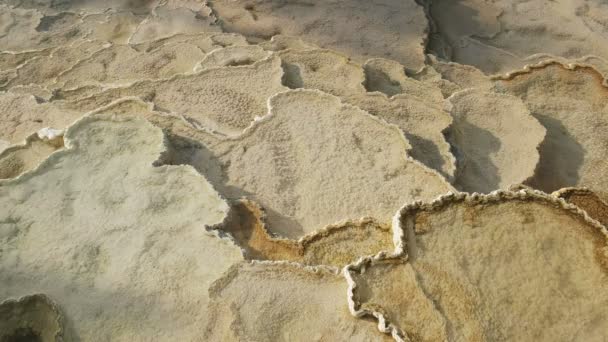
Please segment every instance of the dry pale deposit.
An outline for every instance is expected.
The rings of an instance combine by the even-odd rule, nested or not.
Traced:
[[[209,3],[218,18],[223,29],[229,32],[237,32],[252,38],[267,39],[278,34],[298,36],[323,48],[333,49],[350,56],[359,61],[373,57],[384,57],[393,59],[416,71],[424,65],[424,38],[427,25],[423,9],[413,0],[339,0],[321,1],[307,0],[303,1],[257,0],[252,1],[214,0]]]
[[[34,169],[52,153],[64,146],[61,131],[57,131],[58,135],[49,139],[37,133],[27,137],[24,144],[10,146],[0,151],[0,179],[5,179],[14,178],[27,171]]]
[[[606,341],[608,296],[608,4],[599,0],[0,0],[0,342],[179,341],[409,341]]]
[[[302,51],[290,50],[283,51],[279,54],[284,71],[283,83],[290,88],[300,88],[317,89],[340,97],[346,102],[354,105],[401,128],[411,145],[410,155],[427,166],[438,171],[451,181],[454,174],[455,162],[443,132],[452,122],[450,115],[443,110],[443,96],[439,88],[406,76],[404,67],[396,62],[378,58],[368,60],[363,66],[356,64],[344,56],[329,50],[307,49]]]
[[[447,134],[449,142],[455,147],[455,152],[458,161],[454,186],[463,191],[486,193],[499,188],[505,189],[514,184],[523,182],[532,177],[539,159],[538,148],[545,137],[545,128],[534,118],[521,100],[514,96],[485,92],[472,89],[468,89],[456,93],[448,98],[448,107],[454,119]]]
[[[64,337],[64,318],[56,305],[46,296],[42,294],[35,294],[22,297],[17,300],[10,299],[0,303],[0,340],[5,341],[34,341],[38,340],[47,341],[61,341]]]
[[[160,130],[141,119],[102,117],[85,117],[68,129],[65,135],[65,149],[54,153],[34,170],[13,179],[0,181],[0,215],[1,229],[0,297],[13,298],[41,291],[59,303],[74,324],[75,333],[83,340],[139,340],[179,338],[190,340],[198,338],[195,327],[205,325],[208,319],[205,308],[208,300],[207,289],[230,265],[242,259],[240,249],[231,243],[205,231],[204,225],[221,223],[229,207],[207,181],[188,166],[153,166],[166,149],[166,140]]]
[[[604,176],[608,170],[608,159],[606,155],[608,144],[606,127],[608,127],[608,89],[602,83],[602,77],[595,69],[588,67],[575,67],[569,69],[558,63],[551,63],[497,80],[498,90],[520,97],[525,102],[533,116],[547,129],[547,135],[540,147],[540,160],[535,177],[529,184],[544,191],[553,191],[566,186],[584,186],[601,191],[608,191],[608,179]]]
[[[281,83],[282,70],[280,60],[274,56],[249,65],[208,69],[192,74],[177,75],[171,78],[137,82],[127,87],[118,87],[83,97],[79,91],[66,92],[62,97],[62,101],[72,101],[67,107],[85,112],[107,105],[120,98],[130,96],[136,96],[153,103],[159,111],[181,116],[195,128],[216,132],[223,135],[238,135],[258,117],[266,115],[266,104],[268,97],[286,89]]]
[[[364,212],[382,221],[388,222],[400,204],[415,200],[429,200],[454,189],[436,172],[427,168],[407,155],[410,146],[402,131],[356,107],[343,103],[337,97],[314,90],[296,90],[277,94],[269,100],[270,113],[241,136],[223,144],[232,144],[229,152],[219,157],[225,174],[225,182],[217,188],[231,198],[246,196],[260,203],[267,211],[269,230],[284,237],[296,238],[338,221],[357,218]]]
[[[0,111],[2,114],[2,120],[0,120],[0,133],[3,139],[13,144],[20,144],[28,137],[41,129],[48,127],[62,129],[66,127],[82,115],[82,113],[64,109],[59,107],[52,103],[44,102],[38,102],[41,100],[30,94],[22,94],[11,92],[0,92]]]
[[[221,223],[209,228],[224,232],[229,233],[236,243],[243,248],[246,259],[263,260],[283,260],[294,261],[307,265],[324,265],[340,267],[355,261],[361,256],[368,255],[374,255],[381,252],[389,252],[394,249],[393,240],[393,234],[389,226],[378,222],[371,218],[347,221],[327,226],[323,229],[305,236],[296,241],[272,236],[266,225],[267,216],[263,209],[253,201],[247,200],[240,200],[234,203],[227,218]]]
[[[58,76],[54,87],[71,89],[88,85],[103,85],[110,86],[125,85],[145,79],[151,79],[168,78],[174,75],[192,72],[197,64],[210,52],[226,45],[215,40],[220,34],[201,34],[177,41],[167,40],[161,41],[161,45],[153,46],[149,44],[127,45],[114,45],[108,46],[85,59],[81,60],[75,65]]]

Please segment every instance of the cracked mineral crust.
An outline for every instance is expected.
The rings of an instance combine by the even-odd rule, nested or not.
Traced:
[[[608,4],[603,0],[0,0],[0,342],[31,341],[273,341],[606,341],[608,301],[608,132]]]
[[[230,265],[242,259],[240,249],[231,243],[205,231],[204,225],[221,223],[228,209],[227,204],[203,177],[190,166],[154,166],[155,162],[166,149],[166,140],[160,130],[143,120],[125,117],[88,116],[69,127],[65,136],[65,149],[53,154],[36,168],[14,179],[0,180],[0,223],[1,231],[0,294],[2,298],[17,297],[36,291],[42,291],[60,303],[66,314],[79,323],[75,326],[76,334],[85,340],[138,340],[176,338],[195,339],[198,334],[194,326],[204,326],[208,318],[205,308],[208,301],[207,289]]]
[[[260,203],[267,211],[269,230],[284,237],[296,238],[338,221],[357,218],[364,212],[381,221],[389,221],[400,203],[434,198],[453,189],[441,175],[409,157],[406,152],[411,147],[398,126],[390,125],[358,108],[342,102],[335,96],[312,90],[295,90],[277,94],[269,100],[270,113],[237,138],[220,142],[224,145],[230,145],[229,151],[219,157],[224,173],[224,183],[215,187],[230,198],[246,196]]]

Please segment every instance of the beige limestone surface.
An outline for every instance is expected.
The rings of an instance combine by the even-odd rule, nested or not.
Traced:
[[[229,46],[215,49],[209,53],[195,66],[194,70],[195,72],[206,69],[232,66],[249,65],[262,60],[269,58],[271,54],[258,45],[238,46]]]
[[[180,116],[194,127],[226,136],[237,136],[257,118],[266,115],[266,102],[270,96],[286,89],[281,83],[282,70],[280,61],[275,55],[268,58],[249,65],[236,66],[225,68],[212,68],[189,74],[180,74],[164,79],[139,81],[129,86],[110,88],[102,92],[82,93],[78,89],[61,94],[63,105],[72,110],[87,112],[107,105],[123,97],[135,96],[154,104],[157,110]]]
[[[548,192],[570,186],[584,186],[599,191],[606,191],[608,187],[605,173],[608,168],[608,160],[605,155],[608,148],[605,128],[608,123],[608,89],[603,84],[603,78],[595,69],[588,67],[574,67],[570,70],[557,62],[514,74],[496,81],[497,90],[519,97],[525,102],[532,114],[547,130],[547,135],[540,147],[540,161],[535,177],[528,183],[534,187]]]
[[[383,222],[388,222],[401,203],[417,200],[429,200],[454,189],[437,172],[424,166],[407,155],[410,145],[399,128],[375,117],[360,109],[342,102],[337,97],[314,90],[291,90],[273,96],[269,101],[270,113],[238,137],[221,143],[230,146],[229,151],[219,157],[224,175],[223,184],[215,186],[229,198],[245,196],[261,204],[267,211],[269,230],[284,237],[297,238],[332,223],[347,219],[357,219],[364,213]],[[310,125],[311,120],[317,124]]]
[[[347,103],[357,106],[373,115],[399,127],[406,136],[411,145],[410,155],[427,166],[439,172],[449,180],[454,176],[455,161],[443,133],[451,123],[452,119],[448,113],[443,110],[444,100],[440,88],[432,84],[415,80],[406,76],[404,67],[396,62],[377,58],[368,60],[363,66],[353,62],[345,56],[330,50],[315,49],[297,50],[291,49],[279,52],[284,72],[282,83],[290,88],[300,88],[317,89],[337,96]]]
[[[198,327],[204,326],[209,318],[205,308],[208,301],[208,287],[232,264],[242,259],[240,249],[231,242],[205,230],[205,225],[221,223],[228,210],[228,205],[204,178],[188,166],[155,166],[155,162],[167,149],[167,141],[161,131],[142,119],[106,116],[87,116],[69,127],[65,135],[66,148],[53,154],[35,169],[14,179],[0,180],[0,224],[2,233],[0,243],[0,298],[16,298],[32,293],[43,292],[59,304],[73,323],[74,332],[81,340],[122,340],[126,341],[177,338],[192,340],[199,339]]]
[[[438,172],[446,179],[451,181],[454,176],[456,160],[447,141],[444,133],[452,123],[453,119],[441,106],[442,102],[435,104],[427,100],[422,100],[418,97],[407,94],[399,94],[389,98],[379,93],[366,93],[368,94],[349,96],[346,101],[391,124],[398,126],[403,132],[411,146],[408,154],[426,166]]]
[[[5,179],[14,178],[27,171],[33,170],[52,153],[63,147],[63,139],[60,135],[51,139],[41,137],[36,133],[26,138],[25,143],[21,145],[17,145],[6,148],[0,151],[0,179]],[[63,133],[59,131],[57,133]]]
[[[571,187],[569,188],[563,188],[551,194],[553,195],[562,198],[569,203],[575,205],[586,212],[590,217],[598,221],[605,226],[608,226],[608,203],[605,193],[597,193],[587,188],[577,188]]]
[[[313,268],[284,262],[276,263],[253,262],[237,264],[225,273],[224,277],[216,281],[210,291],[212,320],[202,331],[204,339],[214,341],[239,340],[288,341],[387,341],[391,338],[377,331],[373,323],[359,320],[349,314],[345,293],[348,286],[343,278],[333,270],[324,268]]]
[[[505,189],[514,184],[522,183],[533,176],[539,160],[538,148],[545,138],[546,130],[530,113],[528,109],[520,99],[514,96],[468,89],[456,93],[449,97],[449,110],[454,120],[447,133],[448,140],[453,147],[458,161],[454,184],[460,191],[486,193],[498,189]]]
[[[413,0],[400,1],[392,0],[357,0],[349,1],[341,0],[319,1],[314,0],[298,1],[257,0],[253,1],[213,0],[208,3],[220,21],[221,28],[229,32],[237,32],[249,37],[259,39],[269,39],[276,34],[298,36],[321,47],[339,51],[359,61],[373,57],[384,57],[393,59],[416,71],[424,65],[424,43],[427,24],[423,8]]]
[[[351,283],[351,307],[356,313],[379,316],[381,327],[412,340],[423,341],[549,340],[564,341],[578,340],[601,341],[605,335],[606,317],[603,313],[607,302],[608,230],[596,221],[588,218],[580,209],[548,195],[524,190],[519,192],[500,192],[489,195],[451,195],[429,204],[405,206],[396,217],[405,231],[404,242],[408,262],[400,262],[394,258],[368,258],[344,270]]]
[[[357,220],[351,220],[329,225],[319,230],[302,237],[296,241],[273,236],[266,225],[267,214],[258,204],[250,200],[241,199],[235,202],[226,220],[210,228],[223,232],[228,233],[243,250],[246,258],[252,260],[285,260],[292,261],[307,265],[323,265],[341,267],[355,261],[361,256],[372,255],[382,252],[389,252],[394,249],[393,240],[393,233],[389,225],[380,223],[371,218],[364,218]]]
[[[153,12],[141,22],[128,41],[132,43],[139,43],[153,40],[178,34],[192,34],[204,32],[221,32],[220,27],[214,24],[215,19],[211,14],[211,10],[203,3],[199,3],[200,8],[196,9],[192,9],[188,7],[177,6],[167,3],[155,7]]]
[[[52,103],[41,101],[32,95],[15,93],[12,91],[7,92],[0,92],[0,112],[3,114],[0,117],[0,138],[6,141],[10,144],[19,144],[24,142],[26,138],[35,133],[41,129],[48,127],[56,129],[64,129],[74,121],[78,119],[81,115],[80,111],[75,111],[60,107]]]
[[[0,0],[0,340],[62,341],[529,341],[604,341],[606,332],[607,276],[605,154],[608,72],[606,41],[607,6],[600,0],[529,1],[477,0],[80,0],[74,1]],[[485,195],[452,194],[432,200],[456,189],[489,193]],[[518,190],[490,192],[509,187]]]

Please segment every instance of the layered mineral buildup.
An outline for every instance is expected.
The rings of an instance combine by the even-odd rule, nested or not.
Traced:
[[[538,341],[605,341],[608,337],[608,19],[608,5],[602,0],[533,1],[435,0],[116,0],[48,1],[0,0],[0,342],[19,341]]]

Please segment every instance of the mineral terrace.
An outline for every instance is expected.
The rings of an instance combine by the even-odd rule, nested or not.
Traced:
[[[599,0],[0,0],[0,342],[33,341],[410,341],[608,341],[608,2]]]

